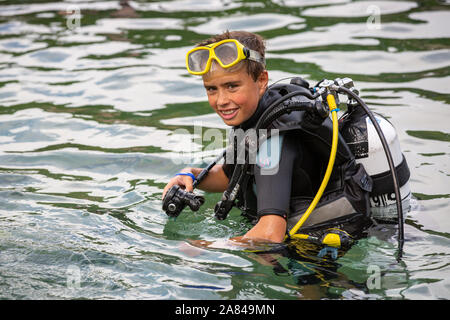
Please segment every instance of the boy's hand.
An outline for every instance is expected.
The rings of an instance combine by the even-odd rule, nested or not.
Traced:
[[[180,175],[172,178],[169,182],[165,187],[163,191],[162,197],[162,201],[164,199],[165,195],[170,188],[174,185],[177,185],[189,192],[193,192],[193,181],[191,177],[187,176]],[[186,168],[182,170],[181,169],[180,173],[190,173],[194,174],[191,169],[192,168]]]

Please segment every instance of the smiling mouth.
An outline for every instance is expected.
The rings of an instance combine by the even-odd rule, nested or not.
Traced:
[[[235,109],[219,110],[218,110],[223,119],[228,120],[229,120],[235,117],[239,110],[239,108],[233,108]]]

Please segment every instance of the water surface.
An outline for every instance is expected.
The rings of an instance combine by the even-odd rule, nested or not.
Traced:
[[[131,1],[127,7],[118,1],[0,1],[0,297],[6,299],[365,299],[450,299],[449,236],[449,130],[450,10],[446,1],[369,1],[329,0],[317,1],[263,0],[255,1],[220,0]],[[206,131],[194,131],[193,124],[220,129],[225,138],[224,126],[208,106],[201,79],[188,75],[184,66],[185,53],[194,43],[226,29],[242,29],[259,33],[267,39],[267,61],[271,82],[290,76],[302,76],[312,84],[324,78],[351,77],[373,110],[386,116],[395,126],[411,172],[412,207],[406,218],[403,258],[397,261],[396,225],[376,225],[348,251],[340,252],[337,260],[317,257],[317,248],[300,244],[274,249],[271,255],[262,255],[226,245],[226,239],[245,233],[250,225],[235,208],[226,221],[216,221],[212,210],[221,195],[205,193],[206,203],[198,212],[185,212],[173,221],[161,209],[161,192],[168,180],[185,165],[204,166],[214,154],[200,138]],[[194,248],[189,240],[216,240],[216,248]],[[380,274],[379,283],[371,282],[376,271]],[[186,149],[201,155],[192,158]]]

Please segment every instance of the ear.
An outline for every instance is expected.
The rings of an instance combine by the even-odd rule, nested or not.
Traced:
[[[258,86],[260,98],[263,95],[266,90],[268,83],[268,74],[267,70],[265,70],[261,72],[256,81]]]

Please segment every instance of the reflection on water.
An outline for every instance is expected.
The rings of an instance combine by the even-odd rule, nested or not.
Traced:
[[[450,55],[449,44],[450,33],[448,4],[441,1],[293,1],[287,0],[227,1],[66,1],[52,2],[7,0],[0,3],[0,277],[0,297],[10,299],[88,298],[93,299],[314,299],[327,298],[350,299],[449,299],[449,191],[448,187],[449,141],[448,120]],[[205,193],[206,203],[198,212],[185,212],[173,222],[162,212],[160,197],[165,183],[184,165],[186,146],[207,156],[211,155],[192,126],[199,123],[206,128],[225,128],[208,106],[201,80],[186,74],[183,55],[195,42],[227,29],[244,29],[259,33],[267,39],[267,59],[271,82],[298,74],[312,83],[324,78],[351,76],[373,110],[386,116],[394,124],[411,170],[412,210],[407,216],[403,260],[397,262],[396,225],[376,225],[348,251],[339,251],[337,261],[328,256],[318,257],[318,248],[302,243],[266,248],[263,253],[250,252],[226,245],[226,238],[243,234],[251,225],[234,209],[226,221],[215,221],[212,208],[221,195]],[[216,240],[216,247],[198,248],[190,240]],[[371,277],[379,271],[379,283]],[[205,165],[203,158],[195,165]]]
[[[321,17],[366,17],[373,12],[379,13],[383,15],[405,12],[417,7],[416,2],[404,1],[372,1],[368,2],[350,2],[343,4],[332,5],[325,7],[313,8],[309,8],[301,13],[306,16]]]

